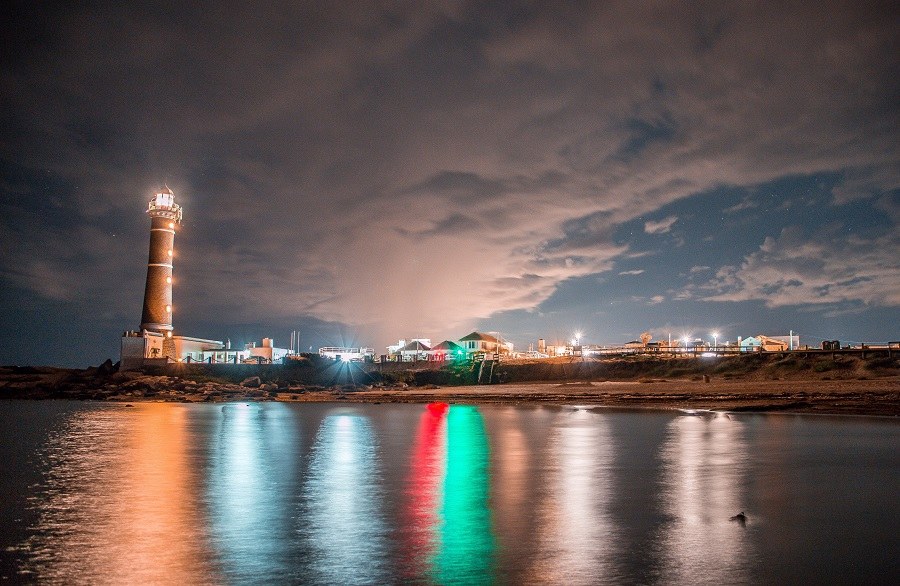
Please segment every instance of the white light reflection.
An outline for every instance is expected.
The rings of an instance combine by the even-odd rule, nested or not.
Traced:
[[[309,546],[315,553],[313,567],[318,582],[332,584],[386,583],[386,538],[387,528],[382,514],[381,475],[378,463],[376,439],[368,418],[353,412],[326,416],[318,431],[312,451],[304,497],[308,509],[305,513],[309,526],[300,530],[309,538]]]
[[[752,563],[749,554],[747,528],[729,518],[746,509],[743,492],[748,466],[743,423],[722,414],[712,414],[705,416],[679,416],[670,423],[667,442],[662,451],[665,511],[673,519],[663,532],[662,583],[721,584],[735,582],[736,576],[750,576],[749,568]]]
[[[613,562],[610,558],[615,539],[609,508],[612,495],[611,465],[613,460],[613,448],[608,426],[603,416],[584,409],[567,409],[560,412],[554,424],[548,447],[548,487],[540,508],[540,553],[532,570],[531,580],[543,583],[594,584],[612,580]]]
[[[245,582],[265,572],[269,576],[289,576],[291,569],[287,559],[290,553],[288,546],[292,531],[289,516],[284,513],[289,510],[300,446],[293,412],[288,406],[275,402],[258,404],[230,403],[222,406],[215,431],[211,434],[209,483],[207,494],[212,540],[219,555],[225,574],[235,582]]]

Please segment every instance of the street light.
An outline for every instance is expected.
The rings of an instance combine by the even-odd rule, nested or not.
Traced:
[[[712,335],[714,338],[714,348],[713,346],[714,351],[716,351],[718,346],[717,341],[719,334],[718,332],[713,332]]]

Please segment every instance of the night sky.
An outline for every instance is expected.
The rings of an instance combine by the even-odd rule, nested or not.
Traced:
[[[244,343],[269,336],[286,348],[290,330],[300,330],[302,346],[367,344],[380,353],[399,338],[457,339],[472,330],[499,331],[522,349],[542,336],[552,343],[581,331],[585,343],[624,343],[649,330],[656,339],[720,331],[720,342],[750,335],[800,333],[802,345],[821,341],[880,342],[900,339],[900,11],[896,2],[426,2],[11,2],[3,10],[0,251],[0,364],[87,365],[118,358],[119,336],[140,323],[149,236],[148,199],[165,183],[172,188],[186,216],[175,243],[175,333]]]

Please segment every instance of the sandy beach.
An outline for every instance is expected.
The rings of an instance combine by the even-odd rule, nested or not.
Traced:
[[[705,409],[735,411],[775,411],[805,413],[900,416],[900,378],[893,377],[889,379],[865,380],[795,380],[755,381],[741,380],[701,382],[697,381],[519,383],[513,384],[394,389],[373,389],[341,393],[332,391],[308,392],[301,394],[279,393],[278,400],[293,401],[335,401],[378,403],[398,402],[499,403],[581,404],[621,408],[679,409]]]
[[[714,362],[699,360],[638,360],[506,362],[496,369],[494,384],[459,384],[459,379],[474,382],[476,371],[472,365],[398,365],[383,373],[377,364],[368,371],[336,370],[334,361],[314,360],[290,366],[272,365],[194,365],[189,370],[180,364],[153,372],[121,372],[109,361],[100,366],[81,370],[46,367],[0,367],[0,399],[64,399],[127,402],[146,401],[193,402],[264,401],[306,402],[425,403],[434,401],[476,404],[577,404],[630,409],[683,409],[864,415],[900,417],[900,374],[895,357],[793,357],[765,356],[727,359]]]

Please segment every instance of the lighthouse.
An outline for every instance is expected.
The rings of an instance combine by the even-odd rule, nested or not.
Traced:
[[[174,249],[174,239],[177,227],[182,221],[182,208],[175,202],[174,193],[166,186],[149,201],[147,212],[151,219],[149,254],[141,324],[141,330],[159,333],[171,338],[173,328],[172,321],[172,284]]]
[[[149,253],[140,331],[128,330],[123,333],[121,340],[120,368],[124,370],[138,370],[150,365],[156,367],[174,363],[227,363],[234,364],[253,358],[259,363],[280,361],[288,353],[287,349],[275,348],[270,338],[263,338],[263,347],[234,350],[221,341],[173,334],[173,302],[172,298],[174,243],[176,231],[182,221],[182,208],[176,203],[173,192],[166,186],[150,199],[146,212],[151,217]]]

